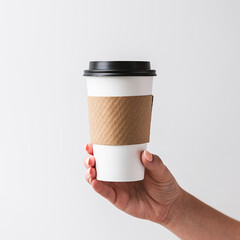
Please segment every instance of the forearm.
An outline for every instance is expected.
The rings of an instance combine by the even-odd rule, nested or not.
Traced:
[[[170,209],[167,220],[163,225],[179,237],[184,240],[204,240],[240,240],[240,222],[237,221],[221,213],[215,209],[207,205],[196,198],[190,194],[183,190],[181,196]]]

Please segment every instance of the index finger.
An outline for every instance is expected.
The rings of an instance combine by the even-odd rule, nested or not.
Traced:
[[[92,143],[88,143],[87,145],[86,143],[85,150],[91,155],[93,155],[93,147]]]

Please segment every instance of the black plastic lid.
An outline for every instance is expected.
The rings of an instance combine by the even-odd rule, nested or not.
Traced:
[[[151,70],[150,63],[149,61],[90,61],[89,66],[89,70],[84,70],[84,76],[156,76],[156,72],[155,70]]]

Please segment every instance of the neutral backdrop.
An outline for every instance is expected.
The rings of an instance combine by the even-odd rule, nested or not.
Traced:
[[[156,69],[158,76],[154,78],[153,93],[155,98],[152,115],[151,136],[148,150],[160,156],[183,188],[211,206],[240,221],[240,150],[240,26],[240,2],[236,0],[166,1],[109,0],[27,1],[0,1],[0,239],[28,240],[57,239],[121,240],[126,239],[179,239],[161,226],[145,220],[140,220],[123,213],[93,191],[84,178],[85,169],[83,165],[83,159],[87,154],[83,147],[90,141],[87,108],[87,98],[86,83],[82,75],[90,60],[144,60],[151,61],[152,68]]]

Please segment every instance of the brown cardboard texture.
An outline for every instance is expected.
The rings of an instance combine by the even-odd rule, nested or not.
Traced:
[[[106,145],[126,145],[146,143],[150,141],[150,133],[151,119],[153,99],[153,95],[143,95],[139,96],[131,96],[109,97],[102,97],[88,96],[88,113],[90,129],[90,136],[91,142],[95,144]]]

